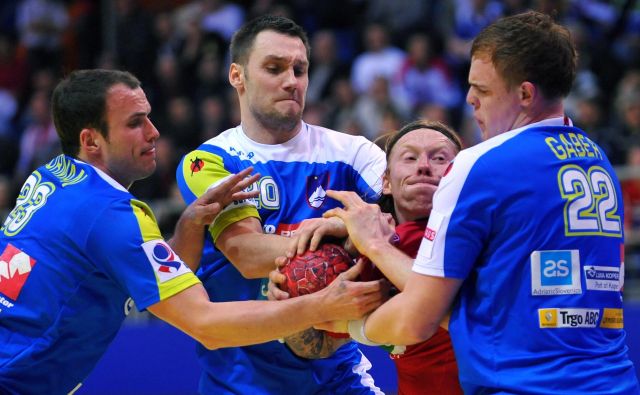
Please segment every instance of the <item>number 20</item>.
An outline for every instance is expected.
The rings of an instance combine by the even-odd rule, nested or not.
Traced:
[[[618,206],[618,201],[612,179],[602,167],[591,167],[587,173],[578,166],[570,165],[562,168],[559,173],[558,181],[562,198],[567,200],[564,208],[565,230],[566,235],[598,235],[620,237],[622,228],[620,216],[615,214]]]

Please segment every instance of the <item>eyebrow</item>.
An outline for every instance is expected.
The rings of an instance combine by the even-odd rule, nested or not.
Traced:
[[[276,55],[268,55],[265,57],[265,61],[283,61],[288,62],[290,58],[286,56]],[[297,64],[308,65],[310,61],[307,60],[294,59],[292,63]]]

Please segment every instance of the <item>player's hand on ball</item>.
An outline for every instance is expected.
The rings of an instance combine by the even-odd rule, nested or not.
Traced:
[[[287,264],[289,258],[285,257],[278,257],[275,261],[276,265],[276,269],[275,269],[269,273],[268,291],[267,296],[269,300],[282,300],[287,299],[291,296],[286,292],[281,289],[281,285],[286,281],[286,276],[280,272],[280,268]]]
[[[348,231],[349,237],[358,251],[364,255],[369,255],[370,248],[374,248],[389,241],[393,235],[395,230],[392,218],[386,213],[382,213],[378,205],[365,203],[356,193],[349,191],[338,191],[328,190],[326,195],[343,203],[343,208],[334,208],[324,213],[324,218],[338,217],[343,221]]]
[[[386,297],[384,294],[384,286],[380,280],[365,282],[357,282],[357,278],[361,271],[363,266],[362,262],[359,262],[348,270],[342,273],[332,282],[325,288],[313,295],[322,297],[321,310],[321,317],[326,321],[354,320],[359,319],[382,304]]]
[[[324,237],[344,238],[347,237],[347,229],[343,222],[338,218],[313,218],[302,221],[300,225],[296,230],[295,235],[292,239],[290,246],[287,251],[287,256],[291,258],[296,255],[300,255],[308,250],[315,251],[319,246]]]

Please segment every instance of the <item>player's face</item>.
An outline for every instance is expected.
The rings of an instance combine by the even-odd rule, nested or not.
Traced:
[[[472,58],[468,80],[470,85],[466,100],[474,109],[473,115],[481,130],[483,139],[485,140],[513,129],[516,124],[521,111],[519,100],[518,90],[514,88],[508,88],[506,83],[498,74],[489,57],[481,54]]]
[[[108,90],[106,101],[106,120],[109,128],[108,139],[101,142],[104,146],[102,153],[103,167],[109,175],[127,188],[132,182],[147,177],[153,173],[156,167],[156,158],[155,143],[160,134],[149,118],[151,107],[142,88],[132,89],[123,84],[116,84]]]
[[[282,132],[290,132],[299,126],[305,103],[305,98],[308,85],[308,62],[306,49],[301,39],[267,30],[259,33],[256,37],[243,74],[243,81],[244,95],[241,91],[241,100],[246,100],[251,116],[261,125],[269,131]]]
[[[448,166],[455,156],[457,152],[455,145],[440,132],[430,129],[416,129],[406,134],[398,140],[393,147],[389,156],[388,167],[383,180],[383,193],[393,195],[396,215],[400,223],[427,217],[431,211],[433,195]]]

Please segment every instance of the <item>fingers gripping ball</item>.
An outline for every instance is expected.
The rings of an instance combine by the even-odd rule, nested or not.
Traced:
[[[286,281],[280,285],[283,291],[288,292],[291,297],[314,293],[324,288],[334,280],[341,273],[347,270],[353,265],[353,261],[347,252],[340,246],[333,244],[327,243],[322,245],[315,251],[307,251],[303,254],[295,257],[290,260],[288,264],[279,269],[286,276]]]

